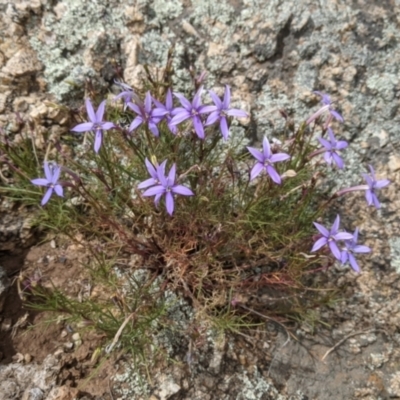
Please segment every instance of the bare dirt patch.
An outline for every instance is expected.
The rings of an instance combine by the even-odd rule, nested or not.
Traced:
[[[102,358],[96,360],[92,359],[93,353],[103,342],[104,336],[89,330],[82,331],[66,323],[62,313],[56,313],[48,311],[39,312],[31,308],[29,303],[35,304],[38,300],[30,297],[28,286],[38,279],[46,287],[52,287],[63,288],[70,296],[78,296],[83,288],[82,282],[86,279],[81,263],[86,256],[84,252],[80,253],[75,246],[53,248],[50,242],[32,248],[27,252],[16,255],[12,254],[3,255],[0,259],[0,264],[4,266],[9,276],[13,278],[13,284],[8,293],[3,311],[0,315],[0,321],[2,329],[0,333],[0,350],[2,357],[0,364],[6,366],[13,362],[19,362],[23,364],[33,363],[39,365],[44,361],[49,354],[56,355],[61,367],[55,383],[60,386],[78,388],[81,393],[89,393],[94,396],[101,396],[107,400],[110,392],[110,378],[116,371],[114,360]],[[75,340],[77,333],[80,338],[79,343]],[[25,296],[26,303],[20,299]]]

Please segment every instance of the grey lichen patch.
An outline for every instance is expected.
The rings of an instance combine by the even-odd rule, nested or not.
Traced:
[[[169,20],[176,18],[182,13],[183,9],[182,2],[179,0],[153,0],[152,8],[156,15],[155,19],[159,24],[163,24]]]
[[[59,99],[63,99],[75,89],[81,85],[85,78],[97,75],[93,67],[93,57],[98,57],[99,61],[117,52],[120,35],[113,34],[113,30],[123,33],[124,27],[121,7],[112,7],[112,2],[105,0],[83,3],[78,0],[71,0],[67,2],[58,3],[58,10],[63,10],[57,14],[55,10],[47,12],[43,15],[42,24],[40,28],[35,25],[28,27],[30,31],[30,44],[37,53],[39,59],[45,67],[44,75],[49,85],[49,90]],[[93,56],[89,53],[93,50]],[[59,7],[63,3],[64,7]]]
[[[270,383],[254,368],[254,372],[253,376],[249,377],[249,373],[245,372],[237,377],[242,381],[242,388],[241,392],[237,398],[237,400],[260,400],[266,398],[267,395],[277,400],[283,400],[286,398],[279,394],[273,385]]]
[[[140,41],[141,45],[141,50],[139,54],[139,62],[142,63],[154,65],[158,67],[162,67],[166,65],[168,51],[172,46],[175,35],[168,28],[164,28],[162,33],[160,35],[159,31],[153,30],[147,32],[142,36]]]
[[[203,24],[205,20],[213,23],[218,22],[225,24],[229,23],[232,19],[234,14],[234,9],[227,1],[221,0],[222,1],[214,0],[205,0],[201,1],[193,1],[193,11],[191,15],[195,24]]]
[[[389,242],[391,257],[391,266],[396,269],[396,272],[400,274],[400,237],[391,237],[393,238],[389,238]]]

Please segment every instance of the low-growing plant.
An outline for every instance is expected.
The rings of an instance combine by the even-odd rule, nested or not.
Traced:
[[[203,104],[203,75],[195,79],[194,93],[176,93],[166,79],[160,82],[153,77],[144,83],[147,90],[141,92],[121,83],[122,92],[112,101],[100,100],[96,93],[89,93],[85,101],[86,109],[79,112],[79,119],[72,128],[73,136],[65,136],[58,142],[46,139],[46,153],[33,152],[30,134],[16,146],[4,130],[0,146],[2,160],[13,182],[0,188],[3,194],[30,205],[38,204],[37,224],[73,240],[78,238],[92,255],[91,273],[103,276],[102,286],[117,273],[114,268],[104,268],[104,260],[113,260],[118,255],[137,260],[126,267],[125,277],[137,270],[146,270],[153,285],[156,281],[159,289],[153,299],[155,305],[167,289],[185,297],[202,316],[208,316],[211,322],[223,314],[223,319],[215,326],[234,327],[243,326],[244,315],[263,316],[281,321],[307,313],[307,308],[325,301],[315,289],[312,277],[338,262],[348,264],[358,274],[357,254],[371,252],[369,247],[358,244],[358,227],[352,234],[341,229],[339,215],[331,222],[331,206],[335,199],[349,191],[364,190],[368,204],[380,208],[376,190],[388,186],[389,180],[377,180],[371,165],[371,175],[364,174],[366,184],[343,189],[330,196],[322,190],[320,184],[328,168],[345,168],[340,154],[349,144],[337,139],[332,129],[344,121],[326,93],[314,92],[322,98],[322,106],[298,126],[282,111],[286,123],[282,132],[276,132],[279,139],[263,136],[261,147],[256,143],[250,146],[243,129],[231,121],[250,118],[248,112],[232,107],[230,87],[226,85],[222,97],[210,90],[211,103]],[[40,292],[43,297],[53,297],[53,308],[80,316],[85,321],[98,321],[95,326],[113,337],[127,317],[145,316],[151,308],[148,304],[149,284],[141,297],[131,295],[129,287],[124,287],[119,278],[112,282],[128,301],[128,307],[113,304],[112,296],[107,300],[90,300],[80,303],[63,295],[60,288]],[[259,307],[249,305],[246,300],[257,295],[268,300]],[[132,329],[126,331],[126,344],[132,337]]]

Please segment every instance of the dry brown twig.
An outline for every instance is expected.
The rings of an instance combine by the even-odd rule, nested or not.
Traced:
[[[341,345],[346,341],[351,338],[355,336],[360,335],[367,333],[374,332],[382,332],[388,335],[386,331],[382,329],[370,329],[368,330],[360,331],[350,334],[343,338],[337,343],[327,351],[321,359],[321,361],[324,361],[327,356]]]

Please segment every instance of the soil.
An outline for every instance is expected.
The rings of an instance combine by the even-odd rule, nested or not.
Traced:
[[[10,276],[14,276],[14,282],[8,293],[1,317],[2,324],[10,325],[9,329],[0,331],[0,351],[2,355],[0,365],[6,365],[19,359],[18,354],[29,358],[29,362],[41,364],[49,354],[53,354],[62,349],[60,358],[61,370],[57,379],[57,385],[78,388],[81,394],[87,393],[93,396],[101,396],[105,400],[111,398],[110,391],[110,377],[115,375],[116,370],[115,359],[101,359],[96,363],[91,361],[94,350],[102,344],[104,337],[91,331],[81,332],[83,342],[77,349],[65,350],[72,341],[72,336],[76,331],[69,325],[65,324],[61,314],[48,311],[38,311],[29,307],[30,299],[27,289],[26,294],[26,302],[22,302],[18,280],[21,276],[32,277],[35,273],[40,275],[43,286],[50,285],[66,288],[70,294],[77,294],[79,290],[79,283],[83,276],[82,269],[76,253],[68,259],[71,250],[55,249],[47,242],[20,254],[3,255],[0,259],[0,264],[4,266]]]

